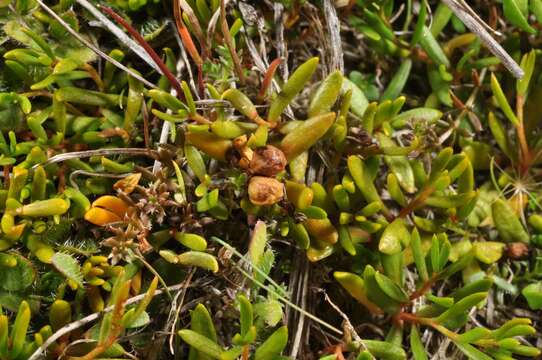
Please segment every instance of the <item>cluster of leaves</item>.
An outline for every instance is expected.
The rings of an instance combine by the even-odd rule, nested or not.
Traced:
[[[487,38],[475,35],[463,24],[464,16],[479,19],[462,1],[273,1],[254,4],[210,0],[112,1],[106,5],[84,0],[51,2],[17,0],[0,2],[1,52],[4,61],[0,70],[0,166],[4,169],[0,191],[0,307],[10,312],[0,315],[0,359],[76,358],[112,358],[185,356],[190,359],[273,359],[292,358],[356,359],[424,359],[453,343],[452,356],[486,360],[539,356],[542,345],[542,247],[541,126],[542,66],[537,45],[542,14],[542,1],[504,0],[485,9],[484,2],[472,4],[503,39],[503,46],[525,75],[516,81],[487,49]],[[376,331],[357,326],[372,321]],[[477,32],[489,31],[479,22]]]
[[[249,300],[244,296],[238,296],[239,308],[240,331],[236,333],[231,341],[235,345],[230,349],[226,351],[218,345],[216,332],[210,316],[207,309],[201,304],[197,306],[191,313],[191,329],[180,330],[179,335],[190,347],[191,353],[199,353],[207,355],[214,359],[237,359],[242,355],[247,359],[250,355],[250,345],[254,343],[258,334],[258,329],[253,323],[253,307]],[[288,332],[286,326],[282,326],[274,332],[255,349],[253,356],[254,359],[272,359],[279,358],[288,341]]]

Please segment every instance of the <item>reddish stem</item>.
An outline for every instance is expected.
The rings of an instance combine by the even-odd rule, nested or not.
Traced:
[[[452,92],[450,90],[451,99],[452,97],[453,104],[457,109],[461,110],[465,110],[466,108],[465,104]]]
[[[341,345],[337,345],[334,353],[336,357],[336,360],[345,360],[343,353],[343,350]]]
[[[412,301],[424,295],[433,285],[437,279],[438,275],[436,272],[431,278],[424,283],[422,287],[417,290],[410,295],[410,300]]]
[[[144,49],[157,65],[177,92],[177,94],[180,98],[182,95],[182,91],[181,86],[179,82],[175,76],[169,69],[165,64],[160,57],[148,43],[138,31],[134,28],[123,18],[110,8],[102,5],[100,5],[101,9],[110,16],[118,23],[125,28],[128,32]]]
[[[430,186],[426,188],[415,198],[404,208],[401,210],[398,216],[400,218],[404,218],[409,215],[412,211],[416,210],[420,205],[424,203],[427,198],[434,192],[434,188]]]
[[[405,321],[411,323],[415,323],[415,324],[420,322],[418,317],[416,315],[409,313],[403,312],[399,312],[401,313],[397,314],[397,319],[403,321]]]
[[[339,352],[342,356],[342,352],[346,351],[345,350],[345,345],[342,343],[341,343],[334,345],[330,345],[325,348],[322,350],[322,354],[333,354],[337,355]]]
[[[4,187],[7,189],[9,189],[10,183],[10,175],[11,165],[6,165],[3,167],[4,183]]]
[[[150,144],[149,127],[149,112],[147,106],[145,102],[142,103],[143,124],[143,131],[145,148],[149,148]]]
[[[263,102],[264,99],[269,87],[270,87],[273,77],[279,65],[281,64],[282,60],[281,58],[276,58],[276,59],[272,61],[272,62],[268,68],[264,76],[260,90],[257,97],[257,102],[259,103]]]
[[[246,344],[243,348],[242,356],[242,360],[248,360],[249,358],[249,346],[247,345]]]
[[[527,173],[531,165],[531,154],[525,133],[523,116],[524,100],[523,96],[516,96],[516,111],[519,124],[516,127],[517,134],[520,146],[521,154],[520,158],[521,160],[520,169],[523,174]]]

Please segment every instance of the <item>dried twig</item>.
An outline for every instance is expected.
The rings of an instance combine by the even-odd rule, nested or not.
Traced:
[[[472,11],[466,3],[455,0],[442,0],[454,13],[472,32],[476,34],[485,45],[495,56],[499,58],[505,67],[511,72],[513,76],[519,79],[523,78],[524,72],[520,67],[500,45],[488,32],[485,24],[482,20],[475,18],[471,15]]]
[[[155,151],[143,148],[105,148],[107,149],[102,149],[81,151],[64,153],[56,155],[50,158],[46,161],[42,163],[37,164],[32,167],[32,171],[33,170],[40,166],[44,166],[55,163],[61,162],[72,159],[81,158],[86,158],[96,156],[100,156],[117,155],[121,154],[126,155],[143,155],[151,157],[154,157]]]
[[[98,55],[115,66],[141,82],[147,86],[151,88],[157,88],[157,86],[144,78],[140,75],[131,70],[125,66],[102,51],[84,38],[68,24],[57,14],[41,0],[37,0],[38,4],[57,21],[64,27],[67,32],[68,32],[75,38],[85,46],[90,49]]]
[[[343,56],[342,43],[340,33],[340,24],[335,7],[330,0],[324,0],[323,3],[324,7],[323,11],[327,26],[329,34],[329,41],[330,53],[331,60],[329,72],[336,70],[341,70],[339,71],[344,72],[344,63]]]
[[[364,346],[363,342],[361,338],[357,333],[354,327],[350,321],[348,317],[330,298],[325,290],[322,290],[325,299],[333,308],[343,319],[346,327],[352,336],[354,341],[359,342]]]
[[[188,276],[184,282],[185,286],[181,289],[175,298],[172,305],[172,309],[174,312],[173,320],[171,324],[171,328],[169,340],[169,346],[171,354],[175,354],[173,343],[176,334],[175,333],[184,301],[185,296],[191,280],[193,276],[196,271],[196,268],[192,268],[189,273]],[[168,323],[171,316],[171,312],[168,318]],[[177,301],[180,296],[180,300],[178,303]]]
[[[283,20],[284,6],[280,2],[276,2],[273,4],[274,16],[274,20],[276,27],[276,45],[277,57],[284,59],[280,67],[283,81],[287,80],[289,76],[288,63],[288,52],[286,44],[284,37],[284,27]]]
[[[297,293],[301,299],[300,303],[300,307],[304,309],[306,308],[309,274],[310,270],[307,263],[306,257],[303,261],[303,265],[298,273],[297,279],[301,279]],[[296,359],[298,356],[302,339],[301,338],[304,332],[305,324],[305,317],[304,313],[299,313],[299,318],[295,321],[296,327],[296,331],[290,353],[290,357]]]
[[[106,308],[100,312],[94,313],[76,321],[68,324],[58,330],[45,341],[27,360],[37,360],[43,357],[43,354],[47,349],[51,345],[57,340],[63,336],[83,326],[96,320],[106,313],[113,311],[114,307],[113,305]],[[167,288],[156,290],[153,296],[157,296],[163,293],[176,291],[186,287],[186,280],[181,283],[171,286]],[[142,301],[147,294],[144,293],[128,299],[124,305],[127,306]]]

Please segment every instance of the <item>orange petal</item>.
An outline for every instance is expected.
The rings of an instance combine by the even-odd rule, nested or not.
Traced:
[[[128,194],[130,194],[135,188],[137,186],[142,175],[141,173],[136,173],[131,175],[130,175],[116,182],[113,186],[114,189],[117,190],[119,189]]]
[[[118,215],[108,210],[101,208],[97,207],[93,207],[86,212],[84,218],[88,221],[96,225],[103,226],[111,223],[118,222],[122,220]]]
[[[118,217],[123,218],[128,210],[129,206],[121,199],[117,197],[109,195],[106,195],[99,198],[92,203],[92,207],[100,207],[110,211],[117,215]]]

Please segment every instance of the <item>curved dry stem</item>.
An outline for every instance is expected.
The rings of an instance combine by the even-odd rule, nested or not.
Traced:
[[[58,330],[51,336],[27,359],[30,360],[37,360],[41,358],[43,354],[52,344],[63,336],[81,327],[98,319],[105,314],[114,310],[114,306],[112,305],[99,312],[94,313],[64,326]],[[181,283],[162,289],[156,290],[153,296],[153,298],[163,293],[176,291],[186,287],[187,279]],[[125,302],[125,306],[137,303],[145,299],[146,293],[144,293],[130,298]]]

